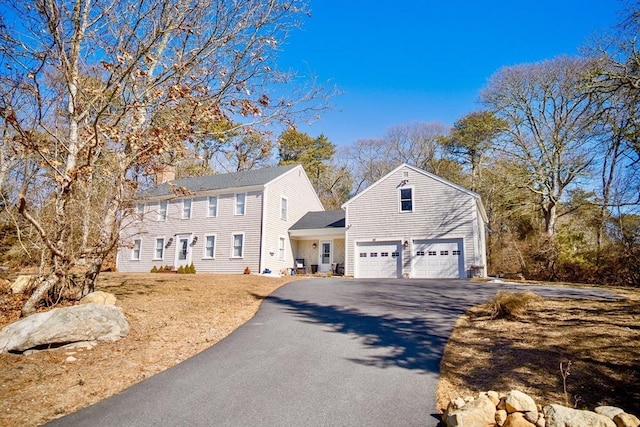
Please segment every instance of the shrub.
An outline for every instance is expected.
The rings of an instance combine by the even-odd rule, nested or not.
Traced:
[[[187,273],[190,274],[194,274],[196,273],[196,269],[194,264],[193,262],[186,268],[188,269]]]
[[[251,274],[250,268],[247,266],[246,268],[245,266],[244,273],[245,274]]]
[[[525,313],[530,303],[541,299],[538,295],[530,291],[522,292],[517,292],[499,291],[489,304],[491,313],[490,314],[492,320],[499,319],[513,319]]]
[[[177,272],[177,274],[183,274],[187,273],[185,271],[185,267],[181,265],[178,269]]]
[[[165,271],[165,267],[163,266],[159,266],[161,267],[157,268],[157,272],[161,272]]]
[[[158,272],[158,268],[155,266],[153,266],[150,272],[152,273],[156,273]]]

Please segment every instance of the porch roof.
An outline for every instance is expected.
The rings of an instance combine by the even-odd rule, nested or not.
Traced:
[[[290,235],[298,237],[311,236],[319,234],[330,235],[344,235],[345,231],[345,210],[334,210],[332,211],[322,211],[308,212],[289,229]]]

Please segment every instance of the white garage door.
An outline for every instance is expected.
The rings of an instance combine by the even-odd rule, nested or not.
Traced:
[[[413,245],[412,259],[413,273],[412,277],[419,278],[459,278],[463,277],[463,247],[461,239],[454,239],[450,240],[437,240],[415,241]]]
[[[365,243],[359,243],[356,248],[356,270],[355,277],[360,278],[396,278],[401,277],[401,256],[400,243],[386,242],[367,242]]]

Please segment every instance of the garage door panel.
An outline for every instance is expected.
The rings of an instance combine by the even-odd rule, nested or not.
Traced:
[[[412,255],[413,277],[420,278],[457,278],[461,277],[462,254],[462,239],[458,240],[448,240],[416,241],[413,246],[414,248]]]
[[[365,242],[358,243],[356,248],[357,262],[356,277],[361,278],[395,278],[400,277],[400,243],[395,243],[385,242],[381,243],[377,242]]]

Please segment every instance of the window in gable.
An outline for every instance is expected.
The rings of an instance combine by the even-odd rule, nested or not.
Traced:
[[[401,212],[413,212],[413,205],[412,188],[400,188],[400,204]]]

